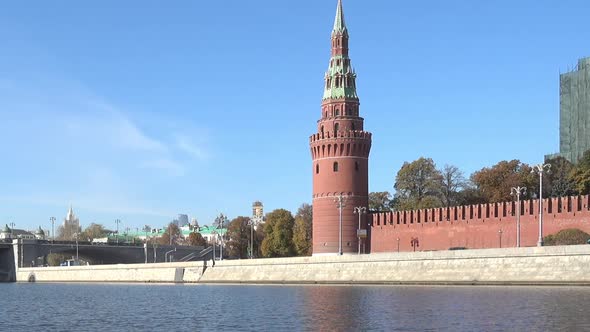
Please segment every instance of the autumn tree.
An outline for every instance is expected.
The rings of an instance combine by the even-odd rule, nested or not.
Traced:
[[[445,165],[441,171],[440,169],[441,177],[441,196],[442,202],[444,207],[456,206],[461,204],[462,198],[460,192],[467,186],[467,182],[462,171],[458,167],[451,165]]]
[[[191,246],[205,247],[207,246],[207,242],[200,233],[196,232],[191,232],[188,237],[188,245]]]
[[[251,218],[247,217],[239,216],[231,221],[228,226],[227,235],[228,241],[226,247],[227,248],[229,257],[236,258],[248,258],[248,253],[249,249],[251,232],[250,227],[248,224]]]
[[[293,233],[294,219],[290,211],[282,209],[277,209],[267,214],[264,226],[264,235],[265,237],[262,243],[262,255],[265,257],[286,257],[293,256],[294,252],[295,252],[293,244]]]
[[[174,223],[170,223],[162,236],[158,241],[160,245],[174,245],[178,244],[181,236],[181,233],[179,227]]]
[[[394,187],[396,191],[395,197],[397,210],[404,210],[439,207],[443,205],[440,199],[441,189],[441,174],[436,168],[434,161],[430,158],[421,157],[417,160],[410,163],[406,161],[397,174]]]
[[[293,242],[296,254],[300,256],[310,256],[312,253],[312,209],[313,211],[312,205],[304,203],[300,206],[295,217],[294,227],[293,232]]]
[[[107,229],[101,224],[91,223],[81,234],[81,235],[80,239],[84,240],[91,241],[94,239],[107,237],[112,231]]]
[[[492,203],[512,200],[511,194],[511,188],[519,186],[531,189],[538,186],[538,175],[531,173],[532,169],[529,165],[522,163],[518,160],[512,160],[510,161],[502,161],[489,168],[484,168],[474,173],[471,177],[472,181],[486,201]],[[530,189],[527,193],[527,199],[532,194]]]
[[[391,211],[392,201],[391,194],[387,191],[382,192],[373,192],[369,193],[369,210],[374,211],[380,212],[385,211]]]

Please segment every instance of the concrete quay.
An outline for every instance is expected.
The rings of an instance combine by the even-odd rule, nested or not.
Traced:
[[[246,260],[231,260],[217,261],[214,267],[211,261],[174,263],[104,265],[91,266],[30,268],[20,268],[17,272],[17,282],[86,282],[191,283],[300,284],[417,284],[490,285],[494,284],[515,285],[590,285],[590,245],[542,247],[445,251],[388,253],[365,255],[327,256]]]

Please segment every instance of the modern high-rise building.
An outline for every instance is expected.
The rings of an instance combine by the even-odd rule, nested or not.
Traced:
[[[310,137],[310,145],[313,162],[312,166],[313,178],[313,255],[357,253],[359,239],[357,233],[359,219],[353,212],[355,207],[368,207],[368,159],[371,146],[371,133],[364,131],[364,119],[360,117],[359,108],[360,104],[356,89],[356,75],[349,57],[349,36],[343,13],[342,1],[339,0],[331,40],[331,56],[328,70],[325,75],[324,89],[320,119],[317,123],[317,132]],[[367,223],[363,222],[360,228],[365,228]]]
[[[590,57],[579,59],[578,64],[574,70],[560,75],[560,152],[555,155],[546,156],[548,157],[561,156],[573,163],[577,162],[590,147]]]

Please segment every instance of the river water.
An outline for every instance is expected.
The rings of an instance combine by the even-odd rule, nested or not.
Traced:
[[[590,331],[590,288],[578,287],[477,287],[459,286],[455,287],[399,286],[252,286],[109,284],[14,284],[0,284],[0,331],[242,331],[492,331]]]

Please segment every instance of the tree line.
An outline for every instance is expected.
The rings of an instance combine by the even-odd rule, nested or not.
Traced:
[[[537,172],[533,172],[533,165],[529,165],[518,160],[501,161],[490,167],[485,167],[475,172],[468,177],[457,167],[453,165],[448,165],[438,168],[432,158],[421,157],[413,162],[405,162],[397,173],[395,179],[393,196],[390,192],[372,192],[369,196],[369,209],[373,211],[397,211],[476,204],[502,202],[512,200],[511,188],[520,186],[527,188],[526,194],[521,195],[521,199],[537,198],[539,193],[539,176]],[[549,158],[544,162],[552,166],[543,174],[543,197],[559,197],[573,195],[583,195],[590,194],[590,150],[584,154],[582,159],[574,165],[562,157]]]
[[[302,203],[294,217],[290,211],[283,209],[277,209],[265,215],[264,222],[256,226],[254,232],[250,227],[250,217],[238,216],[230,221],[226,216],[222,215],[217,217],[214,224],[227,229],[226,233],[223,237],[226,253],[230,258],[243,259],[250,257],[249,249],[251,236],[253,240],[253,257],[276,257],[307,256],[312,254],[312,205]],[[180,228],[175,223],[169,223],[161,237],[148,238],[147,242],[151,244],[168,245],[180,245],[201,246],[205,247],[211,245],[198,231],[198,226],[193,230],[185,240],[181,234]],[[58,240],[73,240],[77,234],[79,241],[90,241],[112,235],[113,231],[106,228],[101,224],[92,223],[83,230],[76,222],[62,226],[58,226]],[[141,230],[147,234],[151,233],[151,228],[147,225]]]

